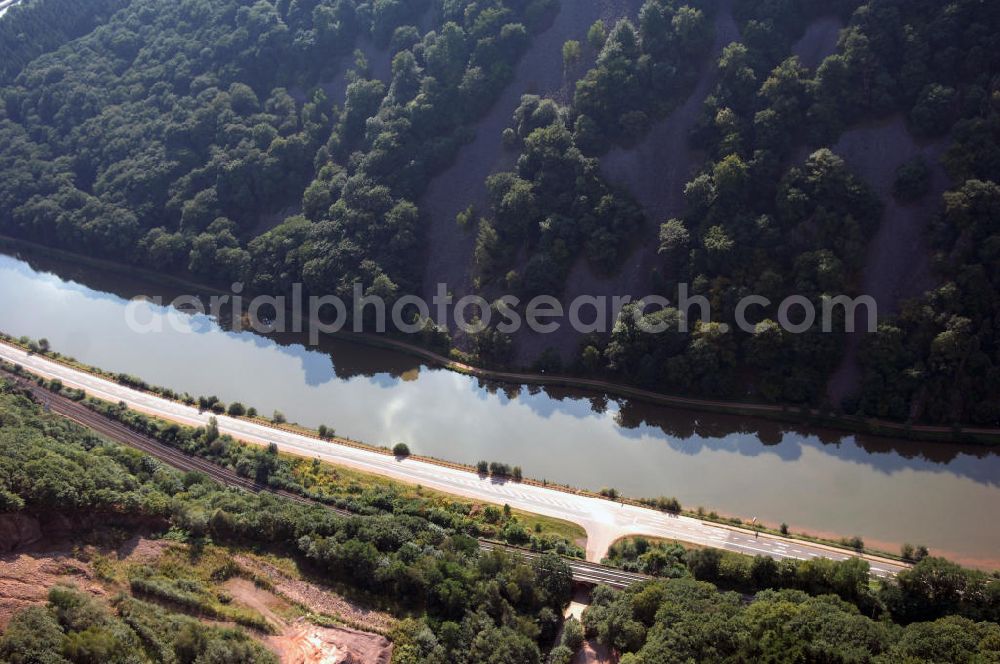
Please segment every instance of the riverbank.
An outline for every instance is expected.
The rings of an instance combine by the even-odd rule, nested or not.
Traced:
[[[846,432],[922,441],[994,446],[1000,445],[1000,429],[976,427],[948,427],[909,424],[892,421],[843,415],[811,408],[798,406],[693,398],[650,391],[615,382],[588,378],[482,368],[395,337],[341,331],[332,336],[369,346],[402,352],[434,366],[482,380],[511,385],[530,385],[545,388],[562,388],[579,390],[601,396],[627,398],[654,405],[730,415],[753,417],[774,421],[820,427]],[[138,267],[85,256],[6,236],[0,236],[0,251],[25,251],[47,257],[70,262],[104,271],[110,271],[181,289],[188,293],[206,296],[227,294],[220,289],[174,275],[165,275]]]
[[[0,17],[4,16],[9,10],[21,2],[21,0],[0,0]]]
[[[406,460],[434,466],[444,470],[472,474],[480,480],[503,485],[516,485],[558,492],[615,506],[635,508],[664,515],[669,518],[689,520],[726,531],[735,537],[756,543],[761,535],[776,541],[807,543],[815,549],[837,555],[859,555],[873,562],[894,565],[904,562],[899,555],[862,546],[851,547],[847,538],[837,541],[802,533],[793,533],[781,528],[769,527],[755,521],[749,530],[742,519],[724,517],[712,512],[682,510],[675,500],[676,508],[657,510],[655,501],[598,493],[523,477],[518,479],[495,473],[484,473],[481,469],[432,457],[407,454],[401,457],[389,449],[333,435],[323,436],[318,432],[294,424],[275,422],[266,418],[228,415],[222,406],[214,410],[197,410],[200,415],[221,417],[328,444],[341,446],[399,461]],[[111,382],[129,392],[137,392],[190,409],[195,398],[183,398],[172,390],[151,386],[132,376],[110,373],[52,352],[44,353],[35,350],[36,342],[23,343],[0,333],[0,344],[41,360],[92,376],[102,381]],[[588,534],[588,558],[601,555],[613,541],[614,530],[606,530],[603,520],[586,526]],[[128,404],[147,415],[163,418],[163,412]],[[55,377],[35,370],[28,373],[47,379]],[[11,362],[9,369],[24,372],[24,366]],[[185,424],[191,424],[190,418],[167,418]],[[566,520],[570,519],[543,511],[541,515]],[[240,438],[246,442],[261,444],[262,440],[254,438]],[[651,534],[640,527],[634,534]],[[639,524],[638,517],[632,524]]]

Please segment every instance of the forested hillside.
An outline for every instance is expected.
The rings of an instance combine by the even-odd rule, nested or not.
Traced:
[[[502,136],[512,168],[489,176],[487,207],[460,213],[453,232],[471,234],[465,262],[471,282],[449,286],[487,296],[581,293],[660,294],[674,301],[679,283],[712,302],[714,322],[659,336],[638,333],[629,309],[610,335],[585,337],[566,332],[541,340],[486,331],[468,336],[427,325],[423,341],[482,365],[531,367],[603,377],[668,392],[819,406],[833,411],[926,423],[1000,424],[997,249],[1000,8],[982,1],[812,0],[621,0],[617,22],[598,22],[548,57],[563,69],[566,93],[550,99],[529,89]],[[353,283],[390,300],[427,290],[427,229],[432,222],[419,206],[423,193],[446,169],[513,78],[517,64],[559,12],[575,11],[567,0],[250,0],[106,3],[81,24],[56,0],[37,0],[0,20],[0,53],[6,53],[0,118],[0,231],[43,243],[222,284],[240,279],[252,292],[283,293],[300,281],[308,294],[337,294],[350,302]],[[883,318],[877,334],[850,337],[842,333],[789,334],[776,324],[778,303],[791,294],[803,295],[821,311],[823,298],[909,280],[908,289],[876,289]],[[854,132],[882,133],[898,129],[915,157],[901,164],[861,163]],[[614,178],[663,140],[662,187]],[[749,309],[753,333],[735,331],[735,304],[749,293],[768,297],[773,304]],[[670,308],[650,314],[650,322],[678,322],[682,312]],[[843,26],[836,45],[819,42],[830,26]],[[59,17],[53,30],[39,29],[48,15]],[[905,241],[891,222],[904,223]]]
[[[106,21],[111,14],[127,5],[127,0],[96,0],[85,4],[68,0],[46,0],[42,2],[27,2],[8,9],[0,23],[0,83],[9,84],[26,64],[43,54],[54,50],[72,39],[85,35]]]
[[[583,622],[587,633],[623,652],[621,664],[650,664],[668,661],[735,662],[753,661],[961,662],[993,661],[1000,649],[1000,625],[954,617],[903,626],[873,621],[859,614],[853,606],[832,596],[811,597],[800,591],[766,591],[756,594],[748,604],[738,593],[720,593],[711,584],[679,579],[668,583],[658,582],[623,593],[595,592],[594,604],[585,612]]]
[[[0,380],[0,518],[61,514],[75,520],[74,542],[85,541],[94,526],[130,537],[138,524],[172,541],[185,541],[193,554],[127,568],[129,593],[108,596],[56,586],[49,592],[47,605],[31,606],[16,614],[0,637],[0,662],[197,662],[201,664],[275,661],[257,642],[270,629],[267,619],[230,604],[233,598],[206,591],[208,581],[231,578],[241,567],[215,546],[297,559],[324,581],[336,582],[395,609],[400,618],[391,633],[394,663],[516,664],[567,663],[586,635],[624,655],[622,662],[705,661],[786,661],[791,652],[803,661],[905,661],[992,662],[1000,655],[999,598],[1000,580],[932,557],[874,590],[865,560],[778,562],[766,557],[746,558],[707,548],[685,552],[679,547],[637,542],[615,545],[610,562],[672,579],[643,582],[623,594],[598,586],[580,624],[561,615],[571,596],[571,572],[562,557],[548,554],[530,563],[501,551],[482,552],[475,540],[411,507],[391,513],[383,497],[368,516],[346,517],[274,496],[224,489],[203,475],[179,473],[138,452],[108,442],[34,404],[22,390]],[[249,474],[274,474],[287,486],[289,468],[276,463],[270,450],[255,454],[207,428],[195,430],[171,427],[181,447],[195,451],[204,440],[219,463],[232,462]],[[103,558],[103,581],[113,587],[116,573],[109,558]],[[687,577],[704,578],[749,594],[742,596]],[[363,495],[355,506],[365,511]]]
[[[411,610],[426,617],[402,624],[396,640],[396,662],[489,662],[523,664],[540,661],[539,647],[547,648],[559,624],[562,606],[569,601],[571,576],[568,565],[558,556],[548,554],[530,565],[501,551],[481,554],[475,539],[419,516],[385,514],[345,518],[323,508],[305,506],[265,494],[257,495],[222,488],[204,476],[176,473],[141,453],[108,443],[57,416],[46,414],[5,380],[0,383],[0,514],[78,513],[102,516],[103,525],[126,524],[126,517],[141,517],[179,530],[190,541],[263,547],[301,557],[325,576],[380,597],[390,598],[402,611]],[[88,662],[87,655],[67,655],[68,643],[104,641],[105,662],[162,661],[249,662],[236,636],[223,633],[202,634],[199,650],[188,658],[162,657],[140,645],[150,636],[136,629],[146,619],[129,615],[140,608],[126,600],[115,617],[125,620],[60,621],[66,639],[50,616],[31,610],[0,638],[0,662],[65,661]],[[235,443],[220,437],[213,441],[221,451]]]
[[[281,289],[300,279],[314,292],[333,292],[354,281],[411,287],[419,278],[419,222],[413,201],[431,172],[445,164],[463,135],[463,124],[481,113],[509,76],[511,65],[529,43],[529,28],[543,19],[549,2],[450,3],[431,9],[429,2],[379,2],[372,5],[338,2],[134,2],[91,34],[30,65],[5,92],[2,129],[4,183],[0,192],[0,213],[9,232],[90,253],[172,269],[185,268],[205,279],[245,279],[257,289]],[[392,80],[369,79],[364,56],[345,60],[363,40],[372,40],[376,49],[394,52]],[[261,216],[300,205],[303,212],[257,238]],[[329,100],[319,85],[350,68],[345,100]],[[417,29],[430,10],[435,30]]]
[[[707,154],[703,168],[683,187],[686,208],[680,218],[645,220],[659,224],[659,250],[652,275],[639,282],[672,299],[681,281],[713,303],[713,323],[694,324],[691,334],[643,335],[627,309],[610,338],[583,342],[570,356],[574,370],[603,373],[645,386],[715,396],[751,395],[773,402],[806,403],[899,420],[996,424],[1000,413],[994,320],[997,302],[984,296],[998,260],[988,249],[995,243],[996,162],[997,62],[992,56],[1000,13],[980,3],[767,3],[745,0],[732,8],[743,39],[722,49],[715,82],[689,140]],[[619,214],[610,232],[591,230],[586,222],[621,199],[582,196],[583,167],[573,171],[572,160],[600,154],[611,143],[641,141],[650,119],[676,105],[687,89],[670,60],[696,61],[705,44],[705,18],[699,10],[646,3],[635,26],[623,20],[610,33],[594,68],[579,82],[573,103],[565,107],[529,97],[515,116],[512,137],[520,149],[519,173],[493,177],[493,215],[482,223],[475,259],[483,279],[501,278],[528,294],[560,291],[568,271],[582,254],[606,273],[620,264],[629,237],[647,237],[629,214]],[[902,114],[915,141],[953,141],[944,162],[954,190],[938,200],[927,197],[931,166],[919,157],[892,174],[896,200],[927,209],[922,219],[941,216],[926,232],[932,237],[935,292],[909,305],[861,344],[862,378],[843,402],[830,403],[827,382],[841,363],[846,341],[842,334],[789,334],[776,323],[778,303],[791,294],[806,296],[821,311],[824,296],[861,294],[865,274],[886,269],[870,263],[868,248],[880,225],[886,203],[831,147],[845,130]],[[811,70],[790,53],[811,22],[832,15],[847,23],[835,52]],[[736,302],[750,293],[770,298],[772,305],[752,311],[753,334],[734,334]],[[520,274],[504,271],[523,242],[532,256]],[[648,324],[667,321],[674,330],[682,312],[669,308],[649,315]],[[899,309],[900,303],[885,297],[879,304],[885,316]],[[498,359],[495,342],[477,350],[487,361]],[[728,10],[728,3],[705,3],[705,12]],[[588,214],[557,206],[583,201]],[[902,261],[920,263],[928,257],[913,254]]]

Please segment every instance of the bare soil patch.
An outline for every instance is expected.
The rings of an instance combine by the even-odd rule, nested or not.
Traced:
[[[607,647],[600,644],[593,639],[585,640],[583,645],[573,658],[572,664],[616,664],[619,660]]]
[[[117,556],[119,560],[131,563],[143,564],[152,562],[158,559],[162,556],[166,549],[170,547],[172,543],[166,540],[155,540],[137,536],[130,539],[120,546],[117,551]]]
[[[366,610],[327,590],[307,582],[292,578],[275,566],[248,556],[240,555],[233,558],[246,570],[266,578],[275,585],[273,593],[244,578],[233,578],[226,582],[225,587],[235,601],[257,611],[278,629],[278,634],[269,637],[264,641],[280,658],[282,664],[389,664],[392,653],[392,643],[384,636],[347,627],[324,627],[313,624],[302,618],[289,621],[283,616],[291,607],[286,599],[306,607],[315,613],[329,615],[384,631],[390,629],[396,621],[390,616]]]
[[[313,625],[302,619],[288,626],[281,634],[267,638],[266,644],[280,657],[282,664],[389,664],[392,654],[392,645],[385,637],[346,628],[326,628]]]
[[[157,558],[168,543],[135,536],[117,549],[102,549],[89,545],[79,546],[78,532],[91,531],[92,535],[114,536],[110,529],[96,527],[101,520],[99,514],[85,517],[56,514],[0,514],[0,632],[4,629],[12,616],[27,606],[46,603],[49,589],[57,585],[72,585],[84,591],[100,596],[107,595],[107,590],[97,577],[93,566],[89,561],[94,553],[110,553],[122,560],[145,562]],[[133,525],[143,525],[143,519],[137,519]]]
[[[281,616],[281,612],[287,611],[290,607],[288,603],[275,595],[257,586],[251,581],[244,578],[237,577],[227,580],[223,586],[226,591],[230,593],[234,601],[256,611],[282,632],[287,629],[289,625],[287,620]]]
[[[951,184],[941,162],[948,140],[919,141],[909,132],[904,116],[898,115],[885,121],[860,127],[846,132],[832,149],[844,159],[850,168],[873,188],[886,205],[880,227],[868,246],[861,283],[861,292],[872,296],[878,304],[879,316],[883,318],[896,312],[903,301],[920,295],[935,286],[930,267],[931,252],[927,242],[927,231],[932,218],[941,211],[943,194]],[[892,190],[898,166],[921,155],[932,168],[931,186],[924,198],[911,204],[899,204],[893,196]],[[861,372],[857,357],[861,334],[848,335],[845,356],[828,384],[828,396],[835,405],[857,390],[860,384]],[[866,320],[862,309],[856,322],[856,330],[863,330]]]
[[[306,582],[292,579],[273,566],[246,556],[238,556],[238,562],[246,569],[265,576],[275,584],[275,592],[271,592],[242,577],[230,578],[223,586],[235,602],[259,613],[276,627],[278,634],[266,637],[263,642],[276,653],[284,664],[389,664],[392,653],[392,643],[384,636],[346,627],[321,627],[302,619],[290,619],[286,617],[292,606],[289,601],[298,603],[317,613],[330,615],[383,630],[391,629],[395,621],[391,616],[364,610],[328,591]],[[5,628],[13,615],[29,606],[46,604],[49,589],[57,585],[70,585],[96,596],[108,596],[109,589],[98,580],[92,565],[77,557],[75,552],[67,550],[0,554],[0,633]],[[150,563],[159,559],[172,544],[166,541],[134,537],[110,553],[120,561],[132,563]],[[87,547],[82,558],[98,551],[92,547]]]
[[[105,595],[105,590],[96,580],[91,566],[74,558],[68,550],[43,553],[11,553],[0,556],[0,632],[5,628],[13,615],[26,607],[46,603],[49,589],[56,585],[73,585],[84,591],[97,595]]]
[[[347,622],[365,626],[381,632],[387,632],[395,626],[397,619],[386,613],[372,610],[358,605],[335,593],[330,590],[309,582],[293,578],[273,565],[245,555],[238,555],[233,558],[244,569],[268,579],[274,586],[276,593],[289,600],[307,607],[316,613],[329,615]]]
[[[840,32],[844,25],[838,16],[826,16],[818,19],[812,23],[792,49],[793,54],[798,56],[803,65],[811,69],[815,69],[822,63],[824,59],[836,52]]]
[[[551,25],[533,38],[530,49],[519,62],[512,81],[488,113],[474,126],[475,138],[460,149],[452,165],[434,178],[419,204],[429,221],[427,242],[428,252],[424,281],[425,297],[429,300],[435,292],[437,283],[446,283],[457,298],[471,291],[471,264],[475,235],[474,231],[463,232],[456,225],[455,216],[471,204],[480,215],[488,205],[485,181],[490,174],[513,168],[516,155],[504,149],[501,134],[510,123],[523,94],[547,95],[565,101],[575,77],[583,74],[587,67],[577,66],[567,75],[563,68],[562,45],[569,39],[585,40],[587,30],[597,19],[604,19],[610,24],[622,16],[637,16],[640,0],[593,0],[588,2],[563,2]]]

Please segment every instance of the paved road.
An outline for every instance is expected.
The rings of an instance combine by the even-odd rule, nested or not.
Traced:
[[[302,504],[319,506],[347,517],[353,516],[353,512],[318,502],[290,492],[271,487],[241,476],[234,471],[215,464],[205,459],[185,454],[150,437],[132,430],[116,420],[103,416],[78,403],[41,388],[26,380],[22,383],[32,390],[37,400],[54,412],[87,427],[112,440],[140,450],[179,470],[200,472],[223,484],[255,493],[268,492]],[[566,557],[575,582],[591,585],[604,584],[614,588],[623,589],[650,578],[646,575],[628,572],[573,558]],[[480,547],[484,550],[502,549],[522,555],[527,560],[537,559],[542,554],[526,549],[488,540],[480,540]]]
[[[753,555],[767,555],[776,559],[824,557],[841,561],[853,553],[815,544],[765,535],[755,537],[752,532],[715,525],[687,517],[670,515],[648,509],[532,485],[498,481],[466,471],[444,467],[411,459],[401,460],[372,451],[322,441],[243,420],[218,416],[219,431],[240,439],[259,444],[275,443],[283,451],[315,458],[478,500],[510,505],[514,508],[579,524],[587,531],[587,561],[597,562],[604,556],[611,543],[624,536],[641,535],[671,539]],[[65,385],[84,390],[90,395],[113,402],[123,401],[131,408],[180,423],[201,427],[207,423],[212,414],[149,394],[137,391],[5,344],[0,344],[0,357],[48,378],[59,378]],[[884,576],[894,574],[906,566],[892,561],[868,558],[874,575]]]

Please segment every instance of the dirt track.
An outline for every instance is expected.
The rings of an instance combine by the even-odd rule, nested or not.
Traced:
[[[244,578],[232,578],[224,586],[236,601],[258,612],[278,629],[278,633],[265,639],[266,645],[278,655],[282,664],[352,664],[357,663],[388,664],[392,654],[392,644],[383,636],[344,627],[325,627],[313,624],[302,618],[287,620],[282,615],[290,609],[290,605],[280,597]],[[290,585],[312,585],[288,579],[269,566],[266,566],[270,572],[266,577],[278,582],[278,592],[283,594]],[[322,600],[330,596],[327,592],[312,586],[312,598],[321,601],[302,604],[315,611],[321,611]],[[242,566],[255,566],[257,562],[245,557],[237,557]]]

